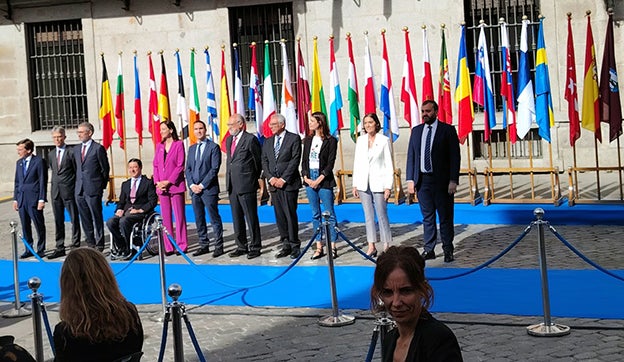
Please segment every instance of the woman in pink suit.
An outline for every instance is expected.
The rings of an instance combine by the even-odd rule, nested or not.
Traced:
[[[184,175],[185,155],[184,144],[179,139],[174,123],[170,120],[160,123],[160,131],[162,142],[157,146],[153,163],[154,181],[159,198],[163,223],[166,229],[173,235],[172,210],[176,220],[175,235],[175,241],[185,253],[187,249],[187,230],[185,214],[185,194],[186,188]],[[166,238],[165,243],[166,255],[172,255],[175,251],[173,246]]]

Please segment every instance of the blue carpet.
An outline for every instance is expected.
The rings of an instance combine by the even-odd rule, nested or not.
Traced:
[[[487,206],[480,204],[473,206],[469,204],[455,204],[455,224],[504,224],[527,225],[534,220],[533,210],[538,206],[545,211],[544,219],[550,222],[552,226],[565,225],[624,225],[624,205],[576,205],[570,208],[565,203],[560,206],[556,206],[548,204],[541,205],[531,204],[494,204]],[[388,204],[388,216],[392,223],[421,223],[422,219],[418,204],[409,205],[405,204],[396,205]],[[364,217],[361,205],[357,203],[335,205],[336,214],[338,222],[364,223]],[[274,211],[272,206],[263,205],[258,208],[260,223],[275,223]],[[300,222],[309,222],[311,218],[311,212],[308,204],[300,204],[297,211]],[[219,205],[220,214],[224,222],[232,222],[229,205]],[[104,206],[104,221],[114,214],[115,205]],[[186,217],[188,223],[194,223],[195,221],[191,205],[186,205]],[[69,221],[68,214],[65,219]]]
[[[184,264],[169,264],[167,268],[167,285],[176,282],[183,286],[181,301],[190,304],[206,304],[215,305],[331,308],[331,300],[327,266],[296,266],[281,277],[276,278],[287,268],[268,266],[214,265],[191,266]],[[438,312],[505,314],[538,316],[543,314],[539,271],[528,269],[492,269],[483,270],[460,278],[442,281],[432,281],[435,293],[433,311]],[[549,275],[551,314],[557,317],[574,317],[624,319],[624,283],[597,271],[589,270],[550,270]],[[339,307],[343,309],[367,309],[369,305],[369,290],[372,280],[373,266],[338,266],[335,270]],[[157,304],[161,302],[158,264],[135,263],[117,276],[123,293],[131,301],[138,304]],[[20,262],[20,279],[21,299],[26,300],[29,293],[25,282],[32,276],[39,276],[42,280],[41,292],[47,302],[59,302],[58,282],[60,267],[60,262]],[[13,301],[12,265],[11,261],[0,261],[0,300]],[[427,275],[432,278],[459,274],[467,269],[427,268]],[[113,262],[112,267],[116,273],[126,265]],[[624,270],[614,272],[624,278]]]

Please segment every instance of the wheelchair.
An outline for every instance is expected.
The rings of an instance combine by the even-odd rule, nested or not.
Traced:
[[[156,226],[156,218],[159,214],[155,212],[151,212],[142,222],[135,223],[132,229],[131,236],[130,235],[131,244],[128,249],[135,252],[138,252],[145,242],[149,239],[148,244],[145,249],[149,255],[154,256],[158,255],[159,251],[158,239],[155,234]],[[138,259],[143,260],[143,255],[139,255]]]

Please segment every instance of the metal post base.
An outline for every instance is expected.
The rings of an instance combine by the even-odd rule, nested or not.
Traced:
[[[545,325],[544,323],[533,325],[527,327],[527,334],[540,337],[554,337],[567,335],[571,333],[570,327],[564,325],[558,324]]]
[[[2,317],[7,318],[17,318],[22,317],[29,316],[33,313],[30,309],[26,309],[24,304],[23,304],[17,309],[14,308],[9,310],[2,314]]]
[[[318,323],[319,325],[329,327],[338,327],[348,325],[355,323],[355,317],[342,314],[341,315],[335,316],[332,315],[319,318]]]

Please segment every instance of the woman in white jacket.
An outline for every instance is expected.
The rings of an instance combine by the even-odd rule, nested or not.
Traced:
[[[380,241],[384,243],[384,252],[388,247],[392,240],[391,232],[387,214],[387,201],[390,195],[393,184],[393,165],[389,138],[379,133],[381,127],[379,119],[375,113],[368,113],[363,120],[363,128],[366,133],[360,136],[357,140],[355,151],[352,182],[353,186],[353,195],[360,198],[364,212],[368,247],[367,254],[372,257],[377,256],[375,214],[376,214],[380,232]]]

